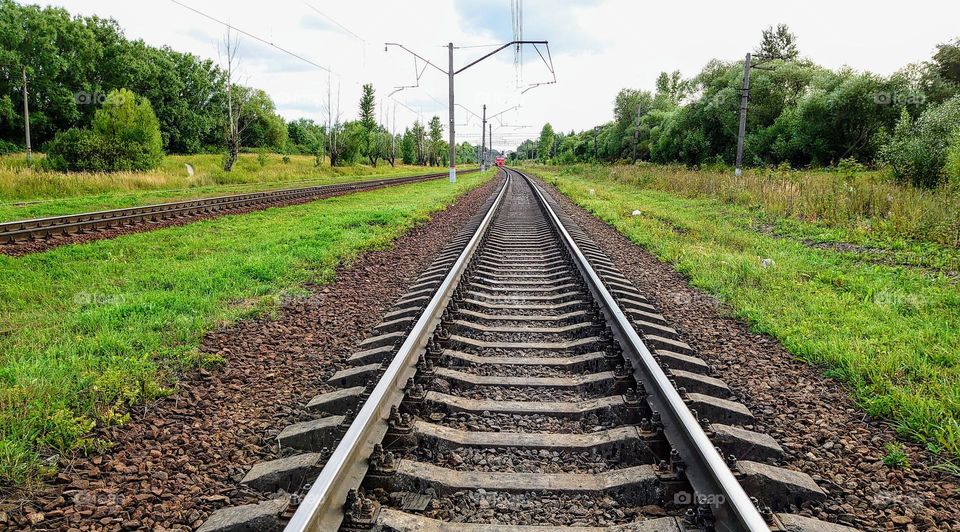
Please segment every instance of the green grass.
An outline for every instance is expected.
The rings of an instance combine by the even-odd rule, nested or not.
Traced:
[[[41,458],[52,453],[66,453],[101,448],[105,443],[87,439],[93,423],[123,422],[127,406],[165,394],[178,370],[205,362],[196,350],[203,333],[216,326],[271,307],[269,302],[309,281],[330,282],[336,266],[352,259],[363,250],[386,246],[392,239],[490,177],[494,173],[463,175],[454,187],[444,180],[347,195],[306,204],[208,220],[189,225],[60,248],[19,258],[0,256],[0,483],[26,483],[44,473]]]
[[[770,213],[712,199],[684,197],[627,183],[603,173],[583,169],[568,171],[544,170],[537,172],[586,209],[688,276],[692,284],[718,297],[755,330],[776,337],[793,355],[824,367],[827,374],[849,384],[856,399],[870,415],[890,417],[902,434],[956,458],[960,453],[960,293],[955,280],[936,271],[872,263],[855,254],[812,248],[795,239],[778,237],[756,230],[770,218]],[[779,221],[796,233],[819,231],[817,226],[790,219]],[[951,257],[951,249],[936,248],[938,252]],[[772,266],[763,267],[763,259],[773,259]]]
[[[22,155],[0,156],[0,222],[22,219],[61,215],[252,191],[335,183],[370,178],[416,175],[445,170],[428,167],[380,164],[375,168],[365,165],[332,168],[326,164],[316,168],[313,157],[292,155],[285,164],[280,154],[267,154],[267,163],[261,167],[256,154],[241,154],[232,172],[222,171],[222,156],[213,154],[167,155],[158,169],[146,172],[122,172],[109,174],[48,172],[26,166]],[[194,176],[189,177],[185,168],[186,163],[194,167]]]
[[[766,220],[790,219],[809,224],[810,228],[842,230],[848,242],[876,243],[898,249],[915,241],[960,250],[960,183],[929,191],[896,182],[882,171],[858,172],[828,169],[807,170],[747,169],[740,178],[727,168],[693,170],[680,166],[639,165],[575,165],[568,167],[541,167],[548,171],[604,176],[620,182],[689,198],[710,198],[745,207]]]

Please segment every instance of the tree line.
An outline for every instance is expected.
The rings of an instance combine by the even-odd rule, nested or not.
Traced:
[[[44,151],[53,150],[57,157],[49,163],[61,169],[108,170],[144,169],[156,164],[163,153],[224,153],[224,168],[229,170],[241,149],[270,150],[284,153],[313,155],[318,165],[327,159],[334,165],[384,162],[440,166],[447,164],[447,144],[443,139],[443,125],[437,116],[394,135],[375,120],[375,93],[371,85],[365,85],[357,120],[343,121],[329,109],[326,123],[304,118],[287,122],[277,114],[274,102],[263,90],[236,83],[237,40],[226,34],[223,65],[165,47],[153,47],[140,40],[128,40],[115,20],[71,15],[62,8],[18,4],[11,0],[0,0],[0,154],[24,150],[23,77],[27,79],[32,144]],[[464,142],[458,149],[458,163],[476,162],[475,148]]]
[[[446,166],[449,160],[448,143],[444,139],[444,128],[439,116],[434,115],[426,124],[417,119],[412,126],[406,127],[402,133],[393,133],[377,121],[375,116],[376,102],[375,90],[371,84],[363,84],[357,120],[341,122],[338,113],[327,112],[331,118],[326,125],[318,124],[305,118],[290,123],[291,144],[305,152],[315,154],[318,158],[324,152],[328,154],[333,165],[346,164],[362,161],[375,167],[381,159],[392,166],[399,162],[409,165],[434,166]],[[476,148],[465,141],[457,146],[457,163],[477,163]]]
[[[766,29],[755,52],[751,72],[744,156],[745,166],[788,165],[795,168],[832,166],[842,162],[889,167],[897,177],[922,186],[935,186],[951,176],[960,178],[960,40],[938,45],[930,61],[909,65],[888,77],[847,68],[832,71],[800,56],[795,37],[784,24]],[[693,78],[684,78],[679,71],[659,74],[655,91],[622,89],[613,103],[613,120],[583,132],[555,133],[549,123],[544,126],[539,139],[524,141],[513,154],[513,158],[550,160],[559,164],[583,161],[681,163],[691,166],[718,164],[729,165],[735,161],[744,62],[712,60]]]
[[[31,135],[35,145],[42,146],[60,132],[90,125],[94,114],[112,90],[127,89],[150,102],[159,122],[164,151],[187,153],[219,150],[225,146],[223,128],[226,105],[224,71],[211,61],[164,47],[159,48],[126,39],[115,20],[96,17],[73,17],[63,8],[20,5],[10,0],[0,0],[0,141],[22,147],[24,140],[22,74],[25,69],[28,82]],[[248,132],[248,143],[253,146],[279,145],[282,140],[272,102],[266,94],[251,88],[243,88],[252,93],[251,112],[259,123]]]

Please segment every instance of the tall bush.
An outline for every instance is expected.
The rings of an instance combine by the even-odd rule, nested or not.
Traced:
[[[148,100],[138,96],[126,89],[111,91],[105,100],[102,108],[97,110],[90,129],[72,129],[58,134],[47,146],[48,157],[47,164],[54,169],[64,171],[89,171],[102,172],[125,171],[140,171],[155,168],[161,161],[163,154],[162,147],[163,143],[158,121]]]
[[[946,177],[951,183],[960,184],[960,129],[954,133],[946,153],[946,161],[944,169],[944,173]]]
[[[881,152],[882,159],[891,166],[896,177],[922,187],[931,188],[941,183],[946,176],[948,161],[948,149],[953,138],[960,127],[960,94],[940,105],[929,106],[914,123],[905,109],[891,139],[883,148]]]

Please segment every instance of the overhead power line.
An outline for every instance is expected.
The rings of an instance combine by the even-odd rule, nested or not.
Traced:
[[[204,17],[220,24],[278,50],[326,72],[333,73],[330,69],[293,52],[277,45],[258,36],[230,24],[226,22],[194,8],[177,0],[169,0],[180,6]]]
[[[305,5],[328,20],[347,33],[357,39],[361,41],[365,44],[367,40],[358,35],[354,32],[328,15],[312,5],[306,2]]]
[[[366,40],[339,22],[309,3],[305,3],[305,5],[334,24],[349,35],[357,39],[361,42],[361,58],[362,68],[366,70],[366,50],[367,44]]]
[[[170,0],[171,2],[208,19],[240,33],[262,43],[272,47],[303,62],[330,74],[342,78],[340,74],[305,57],[290,50],[279,46],[248,31],[244,30],[204,12],[190,6],[178,0]],[[403,102],[389,95],[389,98],[418,117],[421,113],[413,109]],[[328,16],[320,13],[358,39],[364,40]],[[435,99],[438,103],[442,103]]]

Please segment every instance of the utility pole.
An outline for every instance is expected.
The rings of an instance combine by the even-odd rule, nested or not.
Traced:
[[[738,140],[736,158],[735,175],[739,177],[742,173],[742,165],[747,113],[747,109],[749,97],[749,81],[751,58],[751,54],[747,53],[745,58],[744,67],[744,75],[741,98],[740,111]]]
[[[22,79],[23,85],[22,89],[23,95],[24,124],[25,130],[25,138],[26,154],[28,163],[32,163],[32,158],[31,139],[29,113],[27,78],[25,64],[22,67]]]
[[[486,108],[486,104],[483,105],[482,130],[481,159],[480,165],[481,171],[486,170]],[[491,142],[492,144],[492,137]]]
[[[393,109],[393,119],[391,131],[391,153],[393,160],[392,166],[395,166],[396,159],[397,157],[395,141],[396,139],[396,102],[394,102]]]
[[[453,42],[448,43],[449,57],[448,77],[449,83],[449,180],[452,184],[456,182],[456,148],[455,141],[454,92],[454,65]]]
[[[639,140],[639,129],[641,117],[642,102],[642,98],[638,99],[637,112],[637,122],[635,128],[632,162],[636,164],[637,158],[637,152]]]
[[[490,153],[492,156],[493,152],[493,138],[492,127],[492,123],[490,123],[489,126],[490,149]]]

